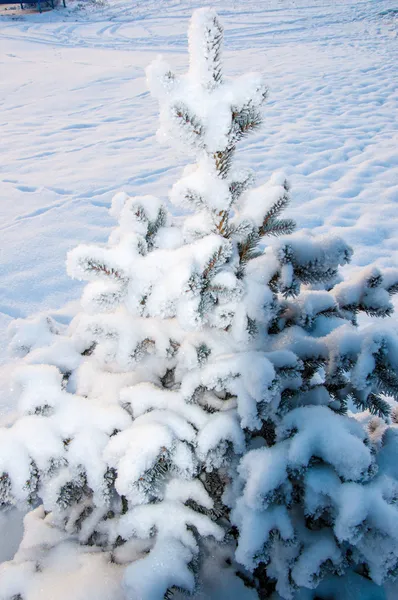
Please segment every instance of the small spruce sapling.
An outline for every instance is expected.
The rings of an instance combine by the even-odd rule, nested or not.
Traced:
[[[355,573],[379,584],[398,571],[397,453],[398,341],[389,327],[357,328],[358,313],[384,318],[392,313],[391,295],[398,291],[398,271],[369,268],[350,281],[342,281],[338,269],[350,261],[352,251],[341,239],[292,233],[295,223],[281,216],[289,201],[289,184],[281,174],[273,174],[267,183],[255,189],[253,172],[236,168],[234,161],[237,143],[260,126],[267,89],[261,76],[249,74],[232,81],[222,71],[223,29],[216,14],[208,8],[194,12],[189,33],[190,66],[187,74],[178,78],[161,58],[147,68],[149,87],[161,106],[160,136],[192,151],[197,161],[170,190],[170,202],[185,211],[184,219],[173,219],[164,202],[152,196],[130,197],[121,192],[113,198],[111,214],[119,221],[106,246],[79,246],[67,256],[70,276],[89,282],[82,295],[82,311],[64,332],[50,319],[33,319],[12,324],[12,350],[26,357],[13,382],[19,391],[18,418],[0,433],[0,503],[4,509],[15,504],[29,507],[23,541],[14,559],[0,567],[0,600],[30,599],[57,600],[67,572],[69,597],[119,598],[153,600],[193,594],[212,580],[228,580],[240,598],[269,597],[273,592],[288,600],[301,588],[313,588],[329,576]]]

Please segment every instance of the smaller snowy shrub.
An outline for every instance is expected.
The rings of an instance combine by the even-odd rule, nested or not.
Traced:
[[[232,81],[222,73],[222,26],[212,9],[195,11],[189,33],[190,66],[187,74],[178,78],[161,58],[147,72],[151,93],[159,100],[161,117],[160,137],[177,142],[197,157],[170,191],[171,203],[184,211],[184,218],[173,218],[164,202],[154,196],[130,197],[121,192],[113,198],[111,213],[118,223],[105,246],[81,245],[69,254],[67,264],[71,276],[88,282],[81,300],[82,310],[64,332],[51,319],[39,318],[12,324],[12,349],[25,359],[12,384],[19,390],[18,419],[0,432],[0,503],[4,509],[15,504],[27,507],[25,534],[15,558],[0,567],[0,600],[49,600],[108,599],[153,600],[199,594],[206,598],[265,598],[274,593],[287,600],[310,589],[336,589],[336,581],[381,584],[398,573],[398,374],[398,340],[389,324],[357,328],[359,313],[386,318],[392,313],[391,295],[398,291],[398,271],[369,267],[354,278],[343,282],[338,269],[348,263],[353,252],[341,239],[293,233],[294,222],[281,216],[289,202],[289,185],[283,174],[273,174],[267,182],[255,188],[253,172],[235,167],[236,143],[260,126],[267,89],[261,76],[249,74]]]

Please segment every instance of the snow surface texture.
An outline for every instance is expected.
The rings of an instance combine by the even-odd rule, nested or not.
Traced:
[[[61,542],[59,560],[57,564],[57,558],[52,555],[51,560],[51,564],[48,563],[49,571],[47,571],[47,575],[42,578],[38,578],[38,594],[39,590],[44,591],[48,585],[47,589],[50,590],[52,585],[51,580],[51,572],[52,568],[56,574],[62,566],[63,567],[68,556],[68,551],[72,561],[71,568],[75,573],[77,568],[81,568],[84,575],[85,580],[89,580],[90,574],[86,572],[88,564],[91,568],[94,563],[91,557],[89,563],[86,563],[83,556],[80,563],[76,563],[76,555],[75,548],[69,548],[67,543],[62,548],[62,540],[57,540],[57,542]],[[319,547],[320,556],[328,557],[332,560],[337,559],[336,551],[331,544],[327,548],[327,544],[323,543],[323,547]],[[51,450],[51,456],[57,455],[56,440],[54,440],[54,446],[50,449],[48,449],[49,454],[46,457],[45,453],[40,453],[34,457],[37,462],[45,465]],[[55,370],[51,372],[51,368],[44,374],[43,372],[43,380],[48,382],[49,387],[51,390],[51,386],[56,386],[57,383],[55,374]],[[76,356],[71,353],[69,354],[64,351],[60,353],[66,360],[70,361],[71,369],[74,368],[73,364],[78,360]],[[51,524],[45,524],[44,515],[36,514],[38,515],[31,515],[29,519],[37,518],[39,524],[42,520],[44,525],[37,525],[41,527],[49,525],[49,529],[51,532]],[[32,346],[32,340],[34,341],[35,336],[34,331],[29,335],[27,336],[26,345],[27,347]],[[301,567],[300,573],[296,575],[302,577],[302,583],[304,586],[306,582],[305,577],[305,563]],[[283,515],[275,515],[274,517],[278,523],[281,528],[281,531],[283,531]],[[49,361],[49,358],[42,355],[36,357],[36,362]],[[51,329],[57,326],[51,322],[48,322],[49,337],[52,333]],[[181,423],[180,425],[179,436],[189,436],[189,432],[181,430]],[[109,596],[117,597],[117,593],[116,590],[111,589],[106,593],[109,593]],[[57,401],[56,395],[53,392],[49,395],[53,401]],[[29,394],[27,394],[27,398],[31,401],[34,394],[32,396],[32,390],[29,390]],[[98,564],[96,568],[103,568],[100,564],[102,559],[98,555]],[[77,456],[81,454],[81,447],[79,450],[78,446],[75,451]],[[341,289],[338,294],[342,297],[344,297],[344,289]],[[24,385],[23,374],[22,378],[18,383],[23,387]],[[78,429],[78,425],[76,425],[69,423],[67,427],[74,427]],[[173,552],[183,552],[182,547],[181,549],[175,548]],[[362,293],[361,287],[359,284],[357,293],[360,294]],[[38,330],[43,330],[42,324],[38,323]],[[182,579],[182,583],[187,583],[187,581],[183,579],[185,574],[181,574]],[[116,462],[117,460],[117,452],[118,452],[117,448],[113,450],[115,450],[116,454],[114,454]],[[285,536],[289,538],[289,531],[284,531]],[[174,423],[174,428],[178,431],[178,423]],[[77,598],[78,592],[76,587],[76,592],[72,595]],[[28,410],[34,407],[24,406],[25,410]],[[349,522],[350,515],[346,515],[347,524]],[[109,581],[112,581],[112,575],[110,572],[109,577]],[[348,502],[350,500],[350,496],[348,494],[347,498]],[[221,283],[224,285],[228,282],[224,281]],[[156,553],[153,558],[156,562]],[[101,424],[97,424],[100,429],[101,428]],[[63,365],[63,368],[66,369],[66,365]],[[294,424],[298,427],[298,422]],[[366,456],[364,459],[366,465]],[[175,499],[175,490],[173,498]],[[45,580],[47,576],[48,580],[46,582]],[[21,401],[23,404],[23,396]],[[290,424],[290,428],[294,425]],[[21,431],[21,435],[23,435],[23,431]],[[340,468],[344,469],[344,465]],[[165,573],[165,577],[167,577],[167,573]],[[116,420],[118,415],[115,415]],[[38,435],[41,433],[37,431]],[[120,426],[123,426],[122,422]],[[287,423],[287,429],[289,426]],[[106,429],[105,425],[102,425]],[[118,569],[115,566],[114,569]],[[121,468],[119,464],[119,469]],[[342,474],[344,472],[342,469]],[[316,489],[314,488],[314,489],[316,493]],[[27,543],[30,541],[28,539]],[[308,310],[305,311],[308,313]],[[164,567],[167,569],[167,566]],[[308,309],[308,305],[306,308]],[[45,557],[44,560],[45,563]]]

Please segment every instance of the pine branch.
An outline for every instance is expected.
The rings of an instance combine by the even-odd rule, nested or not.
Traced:
[[[98,343],[94,342],[87,348],[82,352],[81,353],[82,356],[91,356],[94,351],[97,344]]]
[[[211,511],[216,518],[220,518],[222,516],[226,517],[228,515],[229,511],[222,501],[222,497],[226,486],[229,482],[228,476],[219,469],[209,472],[203,471],[200,476],[200,478],[206,490],[215,503]]]
[[[190,276],[190,277],[187,283],[187,288],[184,293],[191,293],[195,296],[199,295],[202,292],[203,288],[203,278],[199,273],[195,272]]]
[[[256,249],[258,248],[259,237],[258,233],[253,229],[251,233],[244,242],[238,243],[238,249],[240,260],[240,264],[243,265],[247,264],[249,261],[258,256],[262,253]]]
[[[387,292],[391,295],[397,294],[398,292],[398,282],[395,283],[387,288],[386,289]]]
[[[123,494],[121,497],[121,502],[122,508],[121,513],[122,515],[127,514],[129,507],[128,501],[126,497]]]
[[[384,307],[368,307],[360,305],[358,308],[364,312],[369,316],[374,317],[384,318],[389,317],[394,313],[394,309],[392,306]]]
[[[203,280],[209,280],[213,276],[214,276],[217,270],[221,266],[220,261],[223,256],[223,249],[221,246],[213,255],[209,261],[207,265],[202,274]]]
[[[46,417],[50,416],[55,413],[54,412],[54,407],[47,404],[42,404],[44,405],[37,406],[32,410],[27,413],[29,414],[33,414],[42,416]]]
[[[205,54],[207,61],[209,71],[211,75],[212,81],[209,86],[213,88],[222,83],[222,64],[221,60],[223,41],[223,27],[217,17],[215,16],[212,21],[212,27],[207,27],[205,31],[205,48],[206,46]]]
[[[168,475],[172,466],[170,453],[166,447],[163,447],[154,461],[151,467],[147,469],[133,485],[141,492],[148,495],[148,500],[152,501],[159,496],[164,481]]]
[[[278,278],[277,283],[277,292],[281,293],[285,299],[298,296],[300,292],[300,279],[296,275],[294,271],[293,276],[289,282],[284,281],[281,277]]]
[[[276,425],[272,419],[265,419],[262,423],[261,429],[257,430],[258,431],[253,432],[253,435],[259,436],[264,438],[268,447],[270,447],[274,445],[276,441]]]
[[[340,310],[346,311],[353,314],[354,318],[359,312],[363,312],[369,316],[376,318],[384,318],[388,317],[392,315],[394,311],[393,307],[389,306],[369,306],[364,304],[361,302],[357,304],[351,304],[340,306]]]
[[[211,349],[204,343],[201,344],[196,348],[198,361],[199,365],[202,366],[207,362],[209,357],[211,354]]]
[[[278,271],[272,276],[268,283],[268,285],[271,290],[274,294],[277,294],[279,290],[280,274],[280,272]]]
[[[112,267],[108,267],[104,264],[91,258],[86,260],[85,263],[87,269],[106,276],[123,282],[126,278],[126,276],[116,269]]]
[[[254,233],[256,233],[252,222],[248,220],[244,220],[236,225],[234,224],[230,225],[226,228],[225,237],[228,238],[234,238],[238,242],[245,242],[246,238]]]
[[[143,359],[146,354],[152,353],[156,346],[155,341],[149,338],[145,338],[145,339],[138,343],[136,347],[130,355],[131,359],[136,362],[138,362]]]
[[[73,522],[69,521],[68,524],[68,528],[69,530],[72,524],[73,523],[74,527],[74,533],[76,533],[80,531],[84,522],[92,513],[94,509],[93,506],[82,506],[82,509],[79,515],[76,519],[74,523]]]
[[[247,330],[250,337],[254,337],[258,332],[258,326],[255,320],[249,317],[247,317]]]
[[[282,314],[282,317],[287,319],[286,322],[285,327],[289,327],[297,324],[301,326],[305,329],[310,330],[314,326],[314,322],[321,316],[328,318],[339,316],[339,313],[336,308],[330,308],[309,314],[304,312],[295,313],[291,314],[291,309],[288,307],[285,314]]]
[[[163,85],[165,89],[170,89],[175,81],[176,81],[176,77],[174,73],[170,70],[169,70],[163,75],[162,79]]]
[[[270,321],[268,325],[268,334],[270,335],[274,335],[280,333],[280,332],[283,328],[283,326],[280,321],[280,317],[278,316],[277,316]]]
[[[240,110],[235,112],[235,111],[232,112],[232,116],[234,131],[234,137],[237,141],[246,134],[260,127],[262,123],[261,115],[256,108],[249,104]]]
[[[265,225],[260,228],[260,236],[269,235],[275,236],[284,235],[290,235],[295,230],[296,226],[296,222],[290,219],[286,219],[284,220],[271,220]]]
[[[87,481],[85,473],[80,473],[80,475],[74,480],[69,481],[61,487],[57,500],[57,504],[60,508],[65,509],[69,508],[72,504],[76,504],[80,502],[84,495],[88,495],[89,491],[87,487]]]
[[[198,309],[198,313],[202,319],[212,310],[214,306],[217,302],[217,298],[213,292],[208,286],[208,282],[206,282],[204,291],[201,295],[199,304]]]
[[[227,237],[224,235],[227,230],[228,226],[228,223],[229,211],[225,210],[218,212],[218,216],[220,217],[220,221],[219,222],[216,226],[219,233],[225,237]]]
[[[113,487],[115,483],[117,476],[117,472],[115,468],[111,467],[107,467],[107,469],[104,475],[104,481],[105,485],[109,492]],[[118,434],[120,432],[116,430],[115,430],[110,437],[114,437],[113,436]]]
[[[378,395],[371,392],[368,396],[367,401],[369,411],[373,414],[385,419],[390,415],[391,409],[390,404]]]
[[[235,146],[228,146],[225,150],[217,152],[213,155],[215,160],[215,165],[217,170],[221,177],[221,178],[225,179],[227,176],[231,167],[234,153],[235,151]]]
[[[210,9],[204,8],[194,13],[191,23],[189,34],[190,69],[194,72],[201,85],[211,91],[222,83],[222,65],[223,29],[222,25],[216,13]]]
[[[7,473],[3,473],[0,477],[0,508],[3,508],[11,506],[15,503],[12,496],[12,486],[10,478]]]
[[[185,199],[191,203],[196,207],[200,209],[206,206],[206,205],[202,196],[196,192],[191,190],[187,190],[185,194]]]
[[[340,316],[339,313],[339,312],[336,306],[323,310],[319,311],[315,316],[315,318],[321,316],[328,318],[336,317]]]
[[[295,402],[299,396],[298,391],[287,388],[282,391],[281,395],[281,399],[277,411],[277,416],[281,417],[294,408]]]
[[[165,209],[161,207],[158,213],[158,215],[155,221],[148,221],[147,232],[145,237],[149,250],[153,249],[154,239],[158,231],[162,227],[164,227],[167,221],[167,213]]]
[[[23,488],[28,491],[28,496],[27,500],[28,504],[33,505],[37,502],[37,494],[39,487],[40,477],[40,473],[36,463],[32,460],[30,464],[30,475]]]
[[[169,346],[166,352],[167,352],[167,357],[170,358],[174,358],[176,355],[180,347],[180,344],[174,340],[171,339],[169,343]]]
[[[314,358],[304,359],[303,363],[304,367],[302,374],[303,379],[307,381],[311,380],[317,371],[325,366],[327,360],[321,357]]]
[[[171,368],[173,369],[167,369],[165,373],[160,379],[161,384],[163,388],[168,389],[172,389],[175,383],[175,368]]]
[[[251,99],[247,104],[240,108],[232,107],[232,122],[229,136],[232,142],[236,142],[249,133],[259,128],[262,123],[262,116],[258,107],[252,103]],[[265,86],[263,89],[263,103],[268,95],[268,91]]]
[[[380,417],[385,419],[390,415],[391,409],[389,404],[378,394],[371,392],[366,395],[363,391],[359,392],[355,389],[351,387],[350,391],[348,395],[350,397],[357,408],[362,411],[367,410],[372,414]]]
[[[366,286],[369,288],[375,288],[380,287],[383,281],[383,277],[379,272],[378,274],[370,276],[366,281]]]
[[[278,223],[277,219],[280,215],[286,208],[290,202],[289,196],[287,192],[287,182],[285,182],[285,191],[281,197],[274,203],[265,215],[261,226],[258,233],[260,237],[264,236],[272,228],[271,223]],[[284,221],[280,221],[280,223],[286,223],[286,226],[292,228],[291,230],[292,232],[296,224],[291,220]]]
[[[347,398],[346,398],[341,397],[334,401],[334,402],[338,403],[338,406],[329,405],[330,408],[336,413],[342,415],[346,415],[347,413],[348,407]]]
[[[396,372],[389,366],[385,364],[378,358],[376,358],[376,367],[374,373],[377,380],[377,385],[380,392],[384,394],[393,398],[398,401],[398,376]]]
[[[229,190],[232,198],[232,205],[238,200],[242,193],[248,189],[253,183],[254,177],[252,173],[248,173],[246,177],[242,180],[232,181],[229,186]]]
[[[293,264],[294,273],[298,280],[305,284],[312,284],[321,283],[335,278],[337,274],[337,268],[331,267],[323,270],[317,262],[318,261],[310,261],[305,265],[301,265]]]
[[[190,135],[197,136],[199,139],[203,134],[203,127],[199,120],[196,116],[191,114],[188,108],[184,104],[180,103],[172,107],[172,112],[174,116],[180,124],[182,128],[186,130]]]

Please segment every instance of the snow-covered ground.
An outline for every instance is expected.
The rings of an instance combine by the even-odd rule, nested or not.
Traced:
[[[156,140],[157,108],[147,92],[143,69],[156,53],[168,53],[168,59],[177,69],[186,67],[186,27],[192,9],[208,2],[184,0],[142,0],[135,2],[67,3],[68,7],[42,13],[0,10],[0,362],[6,360],[6,329],[13,317],[23,317],[38,311],[53,311],[71,302],[61,315],[66,319],[80,293],[81,285],[67,277],[64,264],[66,252],[80,242],[105,241],[112,223],[107,211],[113,193],[122,188],[131,194],[154,193],[165,197],[186,158],[158,145]],[[273,170],[283,168],[293,185],[293,202],[290,213],[302,227],[342,234],[355,248],[353,267],[374,262],[389,266],[398,264],[398,129],[397,125],[398,39],[398,10],[394,1],[384,0],[213,0],[226,27],[226,70],[233,75],[253,69],[265,72],[271,89],[263,131],[246,142],[239,158],[256,169],[259,183]]]

